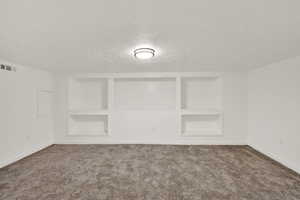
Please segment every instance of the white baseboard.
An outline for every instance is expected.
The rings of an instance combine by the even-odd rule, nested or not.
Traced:
[[[16,155],[15,156],[8,159],[4,160],[0,162],[0,168],[2,168],[13,163],[26,157],[43,149],[52,145],[53,143],[54,142],[50,142],[48,143],[42,144],[35,147],[25,152],[22,152]]]
[[[288,168],[300,174],[300,166],[297,165],[291,162],[276,155],[262,148],[257,145],[253,144],[247,144],[251,147],[257,151],[261,153],[266,155],[267,156],[283,165]]]
[[[247,145],[247,143],[243,140],[193,140],[174,140],[168,141],[154,140],[150,141],[140,140],[103,140],[98,141],[94,139],[90,139],[72,138],[71,139],[59,140],[55,141],[55,144],[148,144],[169,145]]]

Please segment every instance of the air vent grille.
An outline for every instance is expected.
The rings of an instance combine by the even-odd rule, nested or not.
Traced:
[[[1,64],[0,65],[0,69],[3,70],[9,71],[16,72],[16,67],[13,67],[9,65]]]

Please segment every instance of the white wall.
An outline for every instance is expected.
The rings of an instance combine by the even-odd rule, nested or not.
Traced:
[[[47,90],[53,90],[53,78],[50,73],[21,66],[17,66],[17,72],[12,72],[0,70],[0,148],[0,167],[2,167],[18,160],[49,145],[53,144],[53,122],[52,117],[37,117],[37,93],[38,89]],[[4,61],[0,63],[8,63]]]
[[[223,97],[224,125],[224,136],[192,137],[183,137],[178,134],[178,130],[175,122],[177,118],[176,111],[171,109],[161,108],[160,110],[157,105],[155,110],[148,109],[144,110],[118,111],[118,113],[114,115],[112,131],[111,135],[107,137],[85,136],[67,136],[67,74],[61,74],[56,76],[56,84],[57,98],[55,103],[56,107],[56,112],[55,121],[56,125],[55,136],[55,143],[132,143],[177,144],[246,144],[247,114],[247,74],[242,72],[227,72],[222,75],[223,81]],[[153,126],[160,127],[156,129],[152,129]],[[131,126],[135,123],[138,126]]]
[[[287,60],[277,63],[255,70],[249,73],[249,77],[248,90],[249,94],[248,119],[249,119],[248,128],[249,135],[248,142],[251,146],[265,154],[293,169],[296,171],[300,172],[300,99],[300,57]]]

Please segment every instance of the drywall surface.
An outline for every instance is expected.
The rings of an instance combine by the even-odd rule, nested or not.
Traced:
[[[73,143],[84,144],[88,143],[101,144],[132,143],[157,144],[246,144],[246,135],[247,115],[246,111],[247,107],[247,74],[242,72],[221,73],[223,84],[222,92],[224,120],[223,127],[223,135],[219,136],[184,137],[178,133],[178,116],[174,107],[174,102],[168,97],[173,95],[166,92],[163,96],[162,94],[163,101],[161,102],[154,100],[155,107],[146,106],[146,109],[139,109],[139,104],[141,99],[133,104],[130,102],[119,102],[124,96],[119,97],[120,91],[126,90],[125,86],[133,88],[131,81],[128,85],[115,83],[115,97],[120,98],[113,102],[120,106],[115,106],[112,112],[111,133],[107,136],[80,136],[68,135],[68,74],[62,74],[56,75],[56,98],[55,103],[56,107],[55,124],[55,143]],[[159,86],[154,83],[153,87],[147,86],[148,90],[158,88],[162,91],[172,91],[176,89],[167,80],[164,84]],[[140,84],[141,87],[136,88],[138,91],[145,86]],[[147,105],[151,103],[148,100],[143,102]],[[171,107],[164,106],[167,101]],[[129,97],[134,95],[128,92]],[[152,91],[153,94],[156,95],[155,91]],[[162,77],[165,74],[161,73]]]
[[[2,167],[16,161],[53,143],[53,120],[52,116],[48,116],[48,112],[51,111],[50,106],[49,98],[53,89],[53,78],[50,73],[21,66],[17,66],[17,72],[11,72],[3,70],[0,70],[0,92],[1,96],[0,101],[0,167]],[[38,104],[38,99],[40,99],[40,104]],[[47,95],[43,96],[44,91]]]
[[[249,93],[248,120],[248,133],[249,131],[248,141],[251,146],[265,154],[293,169],[300,172],[300,119],[299,115],[300,111],[300,80],[299,76],[300,72],[300,57],[287,60],[267,66],[263,68],[255,70],[249,73],[249,80],[248,87]]]

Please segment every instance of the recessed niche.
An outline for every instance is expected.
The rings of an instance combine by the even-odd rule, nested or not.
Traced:
[[[97,136],[103,136],[108,134],[108,119],[107,115],[73,115],[69,116],[69,135],[90,136],[92,135]]]
[[[222,133],[222,120],[220,115],[216,114],[208,114],[206,115],[186,115],[182,116],[182,135],[187,136],[212,136],[221,135]]]
[[[213,109],[217,110],[220,109],[221,105],[221,89],[220,78],[216,77],[191,77],[189,78],[182,78],[182,83],[181,92],[182,90],[181,96],[182,94],[181,108],[185,110],[202,110],[209,109],[209,110]]]
[[[176,105],[176,78],[119,78],[115,79],[114,98],[114,104],[116,109],[162,109],[162,110],[169,109],[175,109]]]
[[[83,110],[103,110],[107,109],[108,101],[107,103],[108,93],[108,86],[107,79],[103,78],[73,78],[75,79],[71,79],[70,83],[69,92],[69,109],[72,110],[78,111]]]

